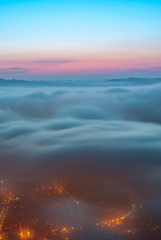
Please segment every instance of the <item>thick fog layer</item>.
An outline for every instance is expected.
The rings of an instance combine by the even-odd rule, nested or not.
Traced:
[[[142,218],[146,220],[153,219],[161,224],[161,217],[159,213],[161,209],[160,199],[161,181],[161,84],[157,84],[148,86],[144,85],[140,86],[82,87],[73,86],[72,88],[64,87],[38,88],[17,88],[1,87],[0,100],[0,176],[10,180],[33,176],[37,171],[48,179],[52,177],[64,181],[66,186],[70,186],[71,192],[82,204],[90,206],[95,209],[93,214],[85,208],[84,219],[96,219],[96,212],[101,215],[103,208],[99,201],[109,204],[113,201],[118,200],[123,208],[127,209],[129,205],[134,202],[141,203],[143,207],[137,215],[139,219],[141,213]],[[93,229],[92,220],[91,220],[91,228],[85,229],[83,233],[84,239],[105,239],[106,234]],[[136,239],[160,239],[149,235],[145,227]],[[88,187],[91,183],[97,186],[95,191],[88,191]],[[119,239],[134,239],[124,235]],[[79,235],[75,237],[79,239]]]

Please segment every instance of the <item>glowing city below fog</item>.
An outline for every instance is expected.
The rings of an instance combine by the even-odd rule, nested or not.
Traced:
[[[55,239],[69,240],[73,232],[81,232],[85,226],[83,222],[81,222],[81,216],[83,212],[81,201],[79,199],[75,199],[70,192],[63,187],[58,181],[57,179],[52,179],[50,184],[47,185],[37,186],[33,192],[26,193],[25,191],[18,191],[13,194],[8,188],[7,186],[9,182],[5,180],[1,180],[0,196],[3,201],[1,199],[0,208],[1,206],[0,219],[0,239],[6,240],[11,230],[15,233],[14,239],[29,239],[39,239],[41,240],[57,238]],[[105,209],[104,216],[107,215],[106,220],[100,219],[100,223],[95,222],[93,227],[97,227],[100,232],[102,228],[103,230],[108,232],[110,230],[120,234],[131,234],[135,235],[138,230],[134,225],[133,221],[136,217],[135,212],[139,209],[137,208],[142,208],[142,204],[136,202],[132,204],[132,209],[127,213],[121,216],[118,206],[116,206],[115,211],[109,208],[108,212],[113,215],[113,219],[109,218],[107,213],[107,209]],[[50,221],[46,219],[43,227],[44,231],[40,231],[41,225],[39,226],[40,219],[35,216],[31,221],[30,217],[25,214],[24,209],[29,209],[26,211],[30,211],[32,204],[39,204],[39,200],[40,196],[45,197],[48,210],[49,209],[53,209],[55,210],[61,208],[64,212],[68,207],[69,213],[72,217],[75,205],[79,213],[80,221],[78,221],[73,219],[73,226],[69,222],[63,225],[63,219],[59,223],[59,219],[56,223]],[[152,227],[151,231],[157,231],[160,227],[156,224],[156,220],[149,226]],[[27,199],[30,195],[30,201],[24,199],[24,195],[28,195]],[[57,198],[57,202],[53,205],[51,200]],[[25,183],[29,181],[28,179],[22,179],[21,181]],[[94,186],[90,184],[89,189],[94,189]],[[22,211],[24,216],[20,218],[19,215]],[[16,210],[19,214],[16,216]],[[40,230],[37,233],[37,227]],[[146,223],[140,222],[141,225]],[[118,210],[118,217],[116,215]],[[46,217],[42,216],[44,218]]]
[[[161,0],[83,0],[79,1],[67,0],[1,0],[0,5],[0,155],[0,240],[128,240],[161,240],[161,234],[161,123],[161,109],[160,105],[161,83]]]

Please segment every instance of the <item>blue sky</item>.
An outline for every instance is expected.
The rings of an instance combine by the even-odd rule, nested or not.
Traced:
[[[0,1],[0,27],[1,31],[0,58],[1,69],[14,68],[21,68],[26,71],[26,76],[34,77],[38,76],[39,68],[44,69],[44,75],[56,75],[69,73],[77,75],[81,72],[91,74],[93,70],[97,69],[97,74],[103,74],[108,75],[110,70],[115,74],[128,74],[131,69],[137,69],[137,65],[142,66],[143,71],[148,68],[148,72],[152,69],[151,75],[161,75],[153,69],[160,67],[161,61],[161,1],[83,1],[79,2],[71,1],[22,1],[5,1]],[[49,66],[39,66],[35,65],[36,73],[31,68],[31,62],[35,61],[51,61],[74,61],[75,65],[70,64],[62,67],[56,70]],[[91,61],[96,63],[92,65]],[[88,69],[84,67],[88,65]],[[4,71],[1,70],[3,76]]]

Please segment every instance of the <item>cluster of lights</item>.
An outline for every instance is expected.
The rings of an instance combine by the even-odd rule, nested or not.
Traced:
[[[0,213],[0,240],[2,239],[6,239],[8,236],[5,229],[4,225],[4,219],[6,215],[6,211],[13,208],[16,209],[20,208],[24,208],[24,206],[21,206],[19,201],[21,200],[21,197],[16,197],[8,189],[3,186],[4,187],[0,188],[0,192],[2,195],[4,200],[0,203],[4,206],[3,207]],[[35,198],[39,195],[35,192],[40,192],[46,195],[47,194],[49,195],[54,194],[61,195],[68,202],[66,203],[70,202],[69,199],[71,200],[80,207],[81,207],[80,202],[75,199],[67,189],[61,185],[57,181],[53,181],[50,185],[46,185],[34,187],[35,190],[33,194],[34,198]],[[113,228],[115,228],[115,230],[121,229],[121,227],[116,227],[122,224],[124,224],[126,219],[133,219],[132,213],[136,210],[136,206],[134,203],[132,206],[132,210],[130,211],[126,214],[122,216],[113,217],[112,219],[107,219],[103,220],[96,224],[96,225],[106,229],[106,227]],[[62,225],[60,226],[57,222],[57,225],[51,224],[51,228],[46,228],[46,236],[45,240],[49,239],[51,235],[55,237],[60,237],[64,239],[64,240],[68,240],[70,234],[74,229],[74,227],[62,227]],[[18,234],[20,239],[26,240],[29,239],[33,239],[33,236],[37,234],[30,230],[23,230],[19,229],[18,228],[17,233]],[[148,223],[148,229],[155,231],[159,230],[159,225],[156,223],[154,226],[152,223]],[[129,229],[125,227],[125,229],[124,229],[126,233],[132,234],[136,233],[136,229],[133,229],[132,225],[128,225]],[[34,219],[33,222],[34,224],[40,221],[38,220],[40,219]],[[50,224],[48,220],[45,221],[48,221],[46,225]],[[141,203],[140,208],[141,209],[142,208],[142,204]],[[141,222],[141,226],[142,226],[144,222]],[[53,208],[57,206],[55,204]],[[63,209],[63,205],[59,205],[62,207]],[[76,227],[76,230],[80,229]],[[1,232],[3,228],[4,232]],[[50,205],[47,207],[51,207]],[[11,229],[10,225],[9,228]],[[80,230],[82,229],[81,227]]]
[[[24,230],[20,232],[19,235],[21,239],[25,239],[30,238],[31,234],[29,230]]]
[[[121,217],[112,219],[106,220],[100,224],[100,223],[95,224],[98,226],[101,225],[103,227],[105,226],[114,227],[118,225],[123,224],[123,220],[124,220],[132,214],[136,209],[136,205],[134,203],[132,206],[133,208],[129,213],[122,216]]]

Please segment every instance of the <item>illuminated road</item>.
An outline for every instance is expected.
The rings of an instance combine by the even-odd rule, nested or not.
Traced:
[[[6,214],[7,210],[8,212],[8,207],[4,206],[6,207],[2,207],[0,214],[0,235],[2,232],[3,224]]]
[[[130,211],[126,214],[122,216],[117,218],[111,219],[106,220],[100,223],[95,224],[98,226],[102,226],[102,227],[106,226],[111,227],[115,227],[115,226],[123,224],[123,221],[132,215],[133,211],[134,213],[136,209],[136,205],[134,204],[131,206],[133,207],[131,211]]]

